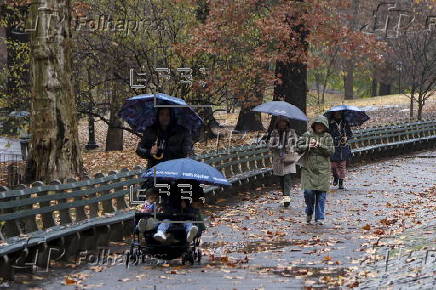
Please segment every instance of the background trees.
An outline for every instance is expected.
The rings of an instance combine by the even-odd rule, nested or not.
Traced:
[[[401,91],[410,97],[411,117],[421,118],[424,106],[434,92],[434,34],[418,32],[429,28],[417,19],[408,28],[400,14],[406,11],[423,16],[431,13],[431,1],[398,1],[381,5],[377,0],[360,1],[318,0],[293,1],[277,0],[262,1],[256,0],[217,1],[199,0],[126,1],[88,0],[66,2],[50,0],[49,5],[64,3],[71,9],[71,25],[64,39],[54,37],[48,41],[32,38],[32,49],[38,51],[39,47],[47,47],[53,55],[36,54],[32,59],[36,77],[30,78],[29,69],[31,61],[30,44],[12,38],[10,31],[25,32],[23,28],[32,26],[32,15],[25,24],[29,10],[27,1],[9,1],[2,6],[0,23],[7,48],[7,65],[3,65],[0,75],[0,103],[5,111],[32,110],[35,126],[42,127],[41,116],[50,116],[43,122],[55,122],[57,106],[68,106],[74,113],[67,115],[59,111],[69,135],[65,138],[75,144],[74,119],[88,119],[91,133],[94,120],[102,120],[108,125],[103,151],[125,150],[126,131],[131,131],[119,118],[117,114],[125,98],[142,93],[163,92],[182,98],[192,105],[213,105],[197,109],[208,125],[206,137],[215,138],[212,128],[220,126],[213,114],[218,111],[238,114],[236,126],[230,128],[242,132],[265,129],[259,114],[250,110],[258,104],[274,99],[282,99],[299,106],[304,112],[308,106],[312,112],[320,113],[326,109],[332,96],[338,97],[334,102],[342,102],[344,98],[358,98]],[[80,163],[79,153],[73,143],[62,163],[77,174]],[[61,86],[65,92],[40,85],[49,75],[59,82],[66,76],[72,83]],[[57,148],[66,140],[43,148],[46,156],[60,156],[67,153]],[[67,28],[60,28],[64,23],[55,17],[49,29],[67,32]],[[56,133],[36,130],[38,141]],[[43,109],[42,102],[53,102],[49,109],[42,115],[38,110]],[[34,105],[31,109],[31,81],[39,95],[32,98]],[[298,133],[306,130],[306,123],[294,123]],[[74,103],[54,102],[66,96]],[[192,73],[178,72],[178,68],[189,68]],[[59,43],[67,43],[66,52],[60,49]],[[57,63],[66,63],[66,73]],[[396,33],[414,29],[415,33]],[[68,68],[69,56],[71,53],[72,65]],[[401,72],[395,68],[402,61]],[[68,161],[76,153],[76,160]]]
[[[211,81],[209,89],[222,87],[225,82],[226,89],[239,98],[243,98],[244,104],[241,109],[237,128],[241,130],[259,129],[254,117],[254,113],[246,113],[264,98],[268,89],[273,89],[273,98],[285,100],[296,105],[305,112],[307,93],[307,66],[320,70],[315,79],[322,79],[324,92],[334,67],[339,67],[339,57],[350,59],[354,57],[353,66],[359,67],[364,57],[368,60],[376,56],[376,51],[381,48],[374,37],[363,33],[347,26],[346,21],[350,14],[349,4],[338,1],[251,1],[234,1],[230,5],[221,1],[210,2],[210,12],[206,23],[201,23],[192,32],[192,40],[183,46],[183,51],[189,51],[192,57],[202,56],[218,60],[225,65],[214,67],[214,77]],[[306,129],[305,124],[294,123],[300,133]],[[248,84],[251,93],[240,91],[244,84]],[[356,17],[357,8],[353,8],[351,17]]]
[[[392,40],[392,53],[390,57],[392,64],[400,69],[403,76],[403,85],[407,88],[406,92],[410,99],[410,118],[414,118],[414,103],[418,104],[417,105],[416,119],[422,119],[423,108],[426,102],[432,95],[436,86],[436,30],[421,30],[406,31],[399,38]]]
[[[29,44],[30,38],[30,34],[25,31],[24,19],[26,19],[28,12],[28,7],[27,3],[0,3],[0,102],[1,110],[7,112],[13,111],[30,110],[30,92],[31,88],[30,81],[30,49]],[[13,124],[5,124],[4,128],[11,128]],[[10,134],[11,132],[4,131],[3,134]],[[10,119],[5,122],[11,122]]]

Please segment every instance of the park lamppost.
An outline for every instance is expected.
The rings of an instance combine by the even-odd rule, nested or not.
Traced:
[[[399,61],[398,63],[397,61],[396,68],[398,72],[398,93],[401,94],[401,74],[403,67],[403,65],[401,61]]]
[[[88,144],[84,145],[87,150],[91,150],[96,148],[100,146],[96,144],[95,137],[95,121],[94,116],[90,113],[92,109],[92,102],[90,101],[88,107],[89,112],[88,115]]]

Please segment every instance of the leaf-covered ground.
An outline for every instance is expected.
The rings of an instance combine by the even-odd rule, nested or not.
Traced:
[[[387,238],[404,234],[418,227],[426,226],[435,219],[436,200],[434,192],[436,171],[434,164],[435,151],[427,151],[414,154],[380,161],[352,168],[344,191],[332,189],[327,198],[326,212],[327,224],[323,226],[305,224],[304,203],[301,191],[296,184],[290,208],[284,209],[281,204],[281,196],[276,188],[258,188],[229,197],[224,195],[206,209],[210,226],[202,237],[204,257],[202,265],[182,266],[178,260],[156,265],[141,265],[127,269],[122,265],[58,265],[49,274],[39,275],[35,278],[23,275],[20,279],[25,285],[53,289],[66,285],[82,288],[116,289],[121,287],[127,289],[145,288],[168,289],[275,289],[333,287],[343,286],[356,287],[377,275],[367,270],[367,264],[377,257],[377,250]],[[111,247],[111,253],[121,253],[128,248],[127,244],[119,243]],[[44,283],[37,279],[45,279]]]

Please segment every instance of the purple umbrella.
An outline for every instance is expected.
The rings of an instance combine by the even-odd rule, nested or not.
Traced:
[[[158,93],[156,94],[148,94],[140,95],[127,99],[125,103],[118,114],[121,118],[125,120],[134,131],[142,133],[149,127],[155,123],[157,116],[157,106],[166,107],[170,107],[174,113],[176,123],[185,128],[190,132],[194,140],[199,140],[200,130],[204,123],[202,119],[198,115],[184,100],[164,94]]]

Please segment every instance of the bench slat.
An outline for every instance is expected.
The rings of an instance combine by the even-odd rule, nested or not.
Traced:
[[[72,208],[98,202],[102,202],[108,200],[112,200],[112,198],[118,197],[129,193],[129,190],[123,190],[112,193],[100,196],[90,199],[71,202],[59,203],[55,205],[48,207],[40,208],[36,208],[28,211],[24,211],[12,213],[4,214],[0,216],[0,220],[4,220],[5,221],[23,218],[33,215],[51,212],[56,211],[63,211]]]

